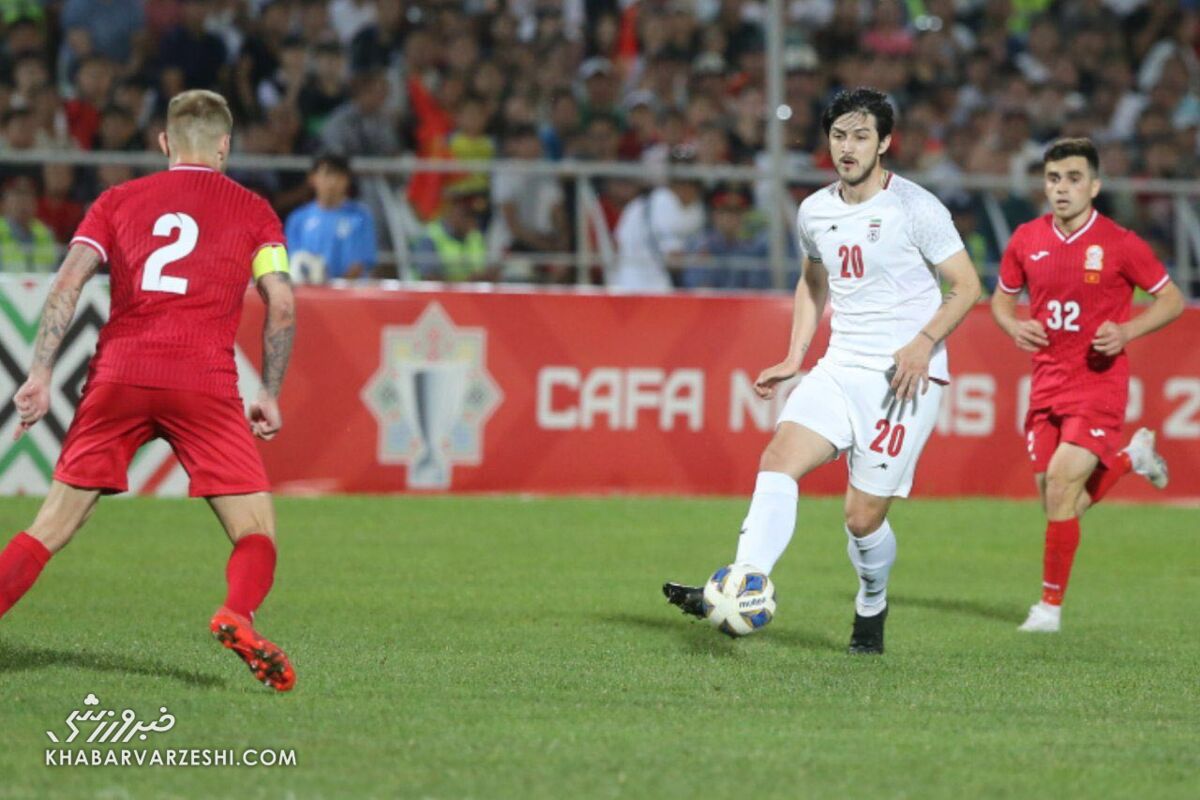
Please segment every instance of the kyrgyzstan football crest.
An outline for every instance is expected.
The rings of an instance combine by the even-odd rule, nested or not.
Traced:
[[[880,231],[882,220],[881,218],[876,217],[869,220],[867,237],[868,241],[873,243],[878,241],[880,237]]]
[[[1085,257],[1084,266],[1085,274],[1084,279],[1086,283],[1093,284],[1101,282],[1099,273],[1103,268],[1104,251],[1100,245],[1090,245],[1085,252]]]
[[[407,464],[407,487],[421,489],[444,489],[450,487],[454,464],[478,465],[482,459],[484,426],[503,398],[501,391],[486,369],[487,332],[484,328],[457,327],[439,303],[431,303],[412,326],[385,326],[382,332],[380,367],[364,387],[360,396],[378,423],[378,458],[381,464]]]

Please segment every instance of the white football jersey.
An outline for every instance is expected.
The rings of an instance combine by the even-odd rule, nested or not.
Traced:
[[[893,354],[913,339],[943,303],[940,285],[932,267],[965,248],[946,207],[931,193],[911,181],[888,172],[883,189],[864,203],[850,205],[842,200],[837,183],[817,191],[801,202],[797,224],[801,255],[823,263],[827,271],[832,315],[832,336],[825,358],[834,363],[887,371],[894,363]],[[949,380],[945,342],[935,345],[928,372],[933,379]]]

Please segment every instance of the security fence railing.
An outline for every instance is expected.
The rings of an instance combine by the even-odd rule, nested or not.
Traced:
[[[438,254],[420,243],[427,239],[428,228],[409,201],[407,188],[415,174],[547,175],[560,181],[570,217],[569,248],[555,252],[508,252],[492,240],[487,251],[487,279],[511,283],[546,282],[602,285],[621,254],[600,198],[605,181],[619,181],[646,189],[673,179],[695,181],[705,188],[739,186],[755,199],[748,213],[746,239],[763,245],[716,256],[697,244],[675,260],[673,273],[680,288],[786,289],[793,285],[798,271],[793,229],[798,197],[835,179],[834,173],[788,166],[782,175],[748,166],[574,161],[475,161],[433,160],[405,156],[393,158],[355,157],[350,160],[363,198],[379,219],[380,261],[398,286],[436,274]],[[1152,243],[1178,284],[1193,298],[1200,298],[1200,180],[1104,178],[1099,204]],[[999,258],[1014,227],[1041,212],[1037,178],[939,172],[904,174],[946,200],[987,285],[994,283]],[[141,173],[163,168],[165,162],[160,154],[50,150],[0,151],[0,165],[32,166],[59,162],[87,168],[121,164]],[[313,163],[308,156],[233,155],[228,172],[240,178],[259,173],[305,173]],[[772,230],[788,240],[782,257],[771,258],[765,241]],[[21,267],[3,263],[4,250],[0,247],[0,271],[15,272]],[[319,266],[307,277],[321,280]]]

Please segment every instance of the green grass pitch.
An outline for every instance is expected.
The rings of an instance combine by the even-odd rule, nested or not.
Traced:
[[[273,695],[206,634],[207,619],[223,595],[227,545],[204,503],[142,499],[105,501],[80,537],[51,563],[33,591],[0,623],[0,798],[126,797],[301,798],[680,798],[730,796],[798,798],[1196,798],[1200,789],[1200,584],[1196,509],[1109,505],[1088,514],[1060,636],[1028,636],[1014,631],[1039,590],[1042,525],[1035,504],[976,500],[905,502],[891,513],[901,549],[892,577],[887,654],[880,658],[845,656],[856,581],[845,555],[839,500],[802,498],[797,535],[774,576],[779,593],[778,617],[764,633],[735,642],[667,607],[658,588],[664,579],[699,580],[730,557],[745,505],[743,499],[289,498],[278,502],[282,547],[276,588],[258,618],[261,629],[288,649],[299,675],[291,695]],[[65,731],[64,720],[88,693],[151,718],[165,704],[178,722],[149,744],[163,748],[295,748],[296,768],[44,767],[45,730]],[[0,516],[6,537],[28,523],[38,503],[31,499],[7,499]]]

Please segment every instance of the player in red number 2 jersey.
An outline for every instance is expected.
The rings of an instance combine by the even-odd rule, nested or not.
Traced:
[[[1161,488],[1167,483],[1166,464],[1154,449],[1154,432],[1144,428],[1136,432],[1127,448],[1118,449],[1127,403],[1130,364],[1124,351],[1127,342],[1163,327],[1180,314],[1185,301],[1145,241],[1096,212],[1092,204],[1100,188],[1098,154],[1088,139],[1064,139],[1051,144],[1044,156],[1045,191],[1053,212],[1017,228],[1003,256],[998,289],[992,300],[993,317],[1021,349],[1033,353],[1033,382],[1025,425],[1028,445],[1048,522],[1044,550],[1043,595],[1019,630],[1030,632],[1056,632],[1060,629],[1061,606],[1080,536],[1079,517],[1131,469]],[[1154,301],[1145,312],[1131,319],[1131,300],[1135,286],[1154,295]],[[1016,318],[1016,297],[1025,287],[1029,293],[1031,319]]]
[[[31,587],[49,558],[67,544],[88,517],[101,494],[126,491],[128,463],[141,445],[158,436],[169,442],[190,478],[190,495],[205,497],[234,544],[227,568],[228,594],[209,626],[219,641],[246,661],[257,678],[278,691],[290,690],[296,678],[284,652],[253,630],[252,617],[272,586],[275,566],[274,517],[269,484],[253,438],[271,439],[282,425],[277,401],[294,339],[294,306],[280,221],[266,201],[221,174],[229,152],[232,118],[225,98],[208,91],[189,91],[172,98],[160,143],[171,169],[109,189],[94,203],[77,232],[44,306],[30,376],[14,397],[23,432],[48,412],[54,356],[69,328],[82,287],[105,261],[110,266],[111,314],[100,333],[85,389],[67,434],[48,495],[32,526],[12,539],[0,555],[0,617]],[[246,289],[252,275],[267,306],[263,338],[263,389],[245,417],[237,389],[234,342]]]

